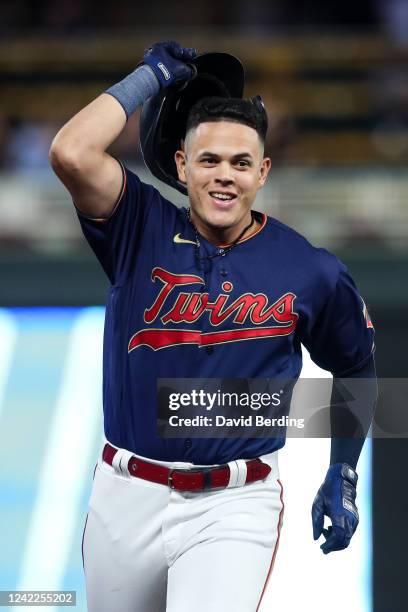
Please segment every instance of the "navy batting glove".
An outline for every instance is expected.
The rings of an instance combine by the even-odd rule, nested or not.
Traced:
[[[356,488],[358,477],[356,472],[347,463],[337,463],[330,466],[325,479],[314,500],[312,508],[313,536],[315,541],[323,534],[326,540],[320,547],[324,554],[347,548],[359,522],[358,510],[355,504]],[[325,514],[331,519],[332,524],[327,530],[323,527]]]
[[[145,51],[143,59],[145,64],[149,65],[158,79],[161,89],[166,88],[174,83],[186,81],[190,79],[195,75],[195,71],[193,67],[186,64],[197,56],[197,50],[193,48],[184,48],[174,41],[167,41],[153,44],[150,48]]]

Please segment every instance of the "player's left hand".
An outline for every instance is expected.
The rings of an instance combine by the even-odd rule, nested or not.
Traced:
[[[323,534],[326,540],[320,547],[324,554],[347,548],[359,522],[358,510],[355,504],[356,488],[358,477],[356,472],[347,463],[338,463],[330,466],[325,479],[314,500],[312,508],[313,535],[315,541]],[[332,525],[324,529],[324,519],[325,514],[331,519]]]

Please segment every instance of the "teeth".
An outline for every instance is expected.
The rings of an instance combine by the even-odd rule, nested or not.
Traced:
[[[233,199],[234,196],[220,193],[213,193],[215,192],[211,193],[212,196],[218,199],[227,200]]]

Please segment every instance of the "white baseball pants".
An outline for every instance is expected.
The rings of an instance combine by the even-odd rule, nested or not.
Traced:
[[[83,536],[83,556],[88,608],[89,612],[256,612],[267,584],[277,550],[283,514],[283,492],[278,473],[277,452],[260,457],[273,468],[265,480],[219,490],[204,492],[177,492],[166,486],[137,478],[121,470],[119,462],[126,466],[131,455],[127,450],[119,449],[112,467],[98,458]],[[238,480],[245,478],[245,461],[231,462],[232,472]],[[192,467],[192,463],[153,461],[171,468]]]

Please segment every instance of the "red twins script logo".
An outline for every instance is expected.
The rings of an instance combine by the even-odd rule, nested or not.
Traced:
[[[205,315],[209,316],[209,323],[215,328],[228,320],[242,325],[250,323],[257,327],[244,327],[239,329],[205,332],[197,330],[170,328],[149,328],[140,330],[131,337],[128,348],[129,352],[141,345],[146,345],[155,350],[181,344],[194,344],[202,346],[231,342],[288,335],[295,329],[299,315],[293,311],[293,304],[296,297],[293,293],[286,293],[270,306],[267,296],[261,293],[257,294],[245,293],[228,305],[233,287],[232,282],[224,282],[221,289],[226,293],[220,293],[214,302],[209,302],[209,293],[191,292],[180,292],[175,300],[171,300],[173,289],[189,285],[205,285],[204,280],[196,275],[173,274],[161,268],[157,267],[152,270],[152,282],[160,281],[162,286],[153,304],[143,312],[145,324],[152,324],[159,318],[163,325],[171,323],[194,323]],[[273,322],[278,325],[265,326],[266,322]]]

